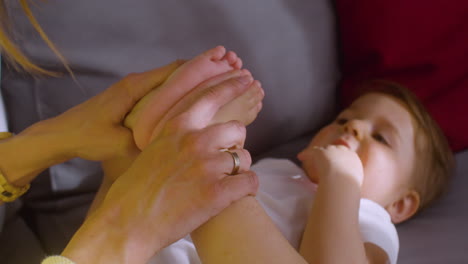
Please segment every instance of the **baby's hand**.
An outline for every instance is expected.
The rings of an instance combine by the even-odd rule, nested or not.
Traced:
[[[357,185],[362,187],[363,177],[363,165],[358,155],[353,151],[342,145],[329,145],[325,147],[315,147],[312,149],[313,165],[320,181],[321,181],[326,177],[348,177],[356,181]]]

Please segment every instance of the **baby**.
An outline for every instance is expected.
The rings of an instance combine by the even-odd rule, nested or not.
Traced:
[[[360,254],[372,263],[383,261],[396,263],[398,252],[398,237],[394,225],[405,221],[430,204],[446,189],[453,162],[452,154],[444,137],[435,123],[417,100],[406,90],[392,83],[381,81],[367,82],[361,95],[331,123],[320,130],[314,137],[308,147],[297,155],[302,164],[302,169],[289,160],[267,159],[260,161],[251,168],[259,176],[260,186],[256,199],[274,223],[288,241],[307,261],[326,259],[323,255],[349,252],[349,256]],[[136,143],[142,150],[158,132],[166,119],[176,114],[208,87],[235,76],[251,77],[249,72],[241,69],[242,63],[235,53],[225,51],[224,47],[217,47],[187,62],[171,75],[166,82],[140,101],[124,123],[133,130]],[[263,218],[246,218],[246,208],[238,206],[211,220],[194,234],[198,251],[205,263],[228,263],[226,249],[235,255],[239,252],[249,252],[249,261],[239,259],[239,263],[267,263],[267,261],[252,261],[261,251],[252,250],[259,245],[268,245],[269,241],[264,238],[262,230],[268,227]],[[252,79],[250,90],[225,106],[213,117],[213,123],[240,120],[246,125],[253,121],[261,107],[263,91],[259,82]],[[191,237],[185,237],[162,251],[149,263],[201,263]],[[325,245],[333,245],[334,253]],[[211,261],[216,252],[224,252],[214,257],[215,261]],[[229,232],[235,225],[236,233]]]
[[[248,258],[248,263],[306,263],[360,263],[396,263],[399,246],[398,237],[394,225],[407,220],[429,205],[446,190],[453,166],[453,155],[441,131],[414,96],[405,89],[393,83],[382,81],[370,81],[365,84],[359,97],[331,123],[320,130],[313,138],[308,146],[297,155],[302,164],[302,169],[289,160],[271,159],[260,160],[251,168],[259,176],[260,186],[256,199],[263,207],[257,207],[254,200],[244,201],[233,205],[192,234],[199,254],[204,263],[240,263]],[[276,227],[303,258],[294,256],[274,234]],[[235,226],[235,232],[226,231]],[[275,223],[272,229],[271,220]],[[264,235],[269,234],[268,240]],[[264,216],[265,211],[269,217]]]

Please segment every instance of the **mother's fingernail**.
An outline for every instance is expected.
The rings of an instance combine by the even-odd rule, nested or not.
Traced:
[[[242,76],[241,76],[237,78],[236,79],[236,80],[245,85],[249,84],[250,82],[251,84],[252,78],[250,75],[244,75]]]

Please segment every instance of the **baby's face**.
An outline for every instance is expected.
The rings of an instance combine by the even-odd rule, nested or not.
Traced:
[[[364,178],[361,192],[361,196],[372,200],[385,207],[400,198],[409,188],[410,177],[413,167],[415,156],[414,138],[415,134],[413,120],[410,114],[398,100],[386,95],[377,93],[371,93],[358,98],[351,106],[340,113],[336,120],[323,128],[315,135],[308,147],[297,156],[302,161],[304,169],[312,181],[318,182],[318,177],[315,173],[308,154],[314,146],[323,147],[329,145],[344,145],[357,153],[362,163],[364,170]]]

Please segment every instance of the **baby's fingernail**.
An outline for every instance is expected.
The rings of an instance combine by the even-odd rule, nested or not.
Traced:
[[[252,80],[252,77],[248,75],[245,75],[241,76],[237,78],[236,79],[236,80],[245,85],[249,84]]]

